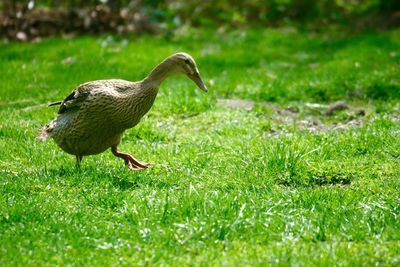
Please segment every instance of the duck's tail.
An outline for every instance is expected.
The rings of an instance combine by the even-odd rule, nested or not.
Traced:
[[[53,121],[52,121],[48,124],[44,126],[39,129],[39,133],[36,138],[36,139],[40,141],[44,141],[48,138],[51,137],[51,133],[54,128],[55,124],[55,120]],[[48,106],[52,106],[61,105],[62,103],[62,101],[58,101],[58,102],[49,103]]]
[[[51,134],[54,127],[54,121],[53,121],[48,124],[44,126],[39,129],[39,133],[36,138],[36,139],[40,141],[44,141],[48,138],[51,137]]]

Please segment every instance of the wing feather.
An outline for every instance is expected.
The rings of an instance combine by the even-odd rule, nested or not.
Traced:
[[[59,114],[71,111],[78,110],[83,102],[87,99],[90,94],[91,89],[90,87],[88,88],[84,86],[86,84],[84,84],[75,89],[74,91],[63,100],[60,106],[60,108],[58,112]]]

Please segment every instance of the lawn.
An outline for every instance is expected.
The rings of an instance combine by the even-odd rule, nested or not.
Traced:
[[[0,266],[106,265],[243,266],[287,265],[304,266],[394,266],[400,263],[400,30],[352,34],[337,29],[320,33],[281,28],[220,33],[205,31],[190,31],[167,37],[133,36],[125,38],[108,36],[45,39],[35,43],[0,43]],[[193,55],[210,92],[206,95],[185,77],[170,77],[162,86],[153,108],[137,127],[126,132],[119,148],[142,160],[156,163],[152,168],[131,172],[110,152],[84,158],[81,169],[75,168],[75,157],[64,153],[53,141],[39,142],[35,140],[38,128],[55,117],[57,109],[45,104],[65,98],[76,85],[91,80],[113,78],[140,80],[166,56],[182,50]],[[327,116],[326,112],[334,101],[345,101],[346,107]]]

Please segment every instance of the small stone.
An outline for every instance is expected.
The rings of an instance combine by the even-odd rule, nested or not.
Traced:
[[[365,110],[361,109],[360,109],[356,111],[356,115],[359,116],[365,116],[366,114]]]
[[[329,116],[333,115],[335,111],[348,109],[349,108],[347,104],[343,101],[338,101],[333,103],[329,106],[324,114],[325,116]]]
[[[27,39],[27,34],[24,32],[19,32],[16,34],[16,38],[21,41],[26,41]]]

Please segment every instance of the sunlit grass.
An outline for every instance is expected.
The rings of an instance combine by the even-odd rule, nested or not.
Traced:
[[[352,36],[337,32],[321,34],[281,29],[230,33],[222,35],[209,32],[193,32],[187,35],[168,39],[145,36],[139,38],[82,37],[69,40],[56,38],[30,44],[9,43],[0,45],[0,170],[0,265],[195,265],[284,265],[347,266],[370,265],[393,266],[399,264],[400,228],[399,220],[400,158],[399,92],[400,34],[398,30]],[[131,172],[109,152],[85,158],[81,170],[75,168],[74,157],[63,152],[52,142],[39,143],[34,139],[38,128],[56,115],[56,109],[46,107],[46,103],[64,98],[79,83],[95,79],[118,78],[140,80],[163,58],[178,50],[192,53],[211,92],[205,95],[184,77],[169,78],[162,87],[153,108],[137,127],[126,132],[119,148],[143,160],[156,163],[151,169]],[[329,117],[322,114],[331,101],[345,100],[350,107]],[[253,100],[251,108],[230,108],[216,100],[221,99]]]

